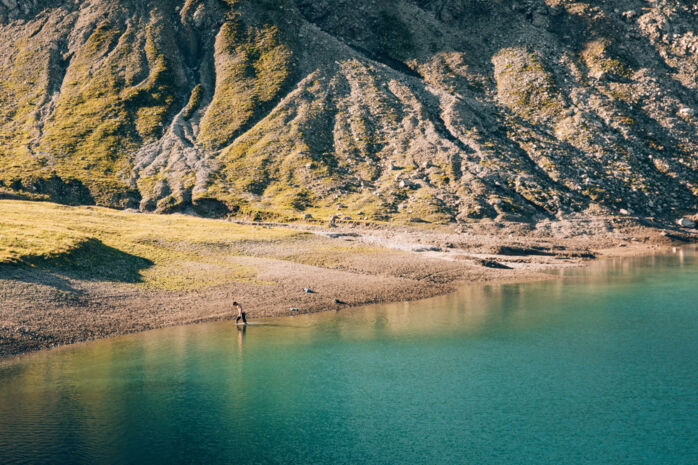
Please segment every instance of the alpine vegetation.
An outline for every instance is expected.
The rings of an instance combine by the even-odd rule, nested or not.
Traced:
[[[0,17],[0,188],[22,197],[161,212],[186,212],[215,217],[243,215],[258,219],[325,218],[339,209],[347,216],[368,221],[449,223],[490,219],[529,221],[572,213],[643,216],[673,221],[696,210],[698,201],[698,4],[687,0],[491,0],[1,0]]]

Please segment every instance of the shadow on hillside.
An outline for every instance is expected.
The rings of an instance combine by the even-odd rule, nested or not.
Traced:
[[[106,245],[97,239],[90,238],[74,249],[64,254],[48,258],[44,257],[29,257],[24,259],[16,265],[5,265],[0,268],[0,279],[8,279],[46,285],[68,292],[76,292],[70,280],[74,280],[128,283],[137,283],[142,281],[141,272],[155,264],[150,260],[130,254]]]
[[[38,268],[31,267],[21,264],[4,264],[0,266],[0,282],[4,281],[15,281],[38,286],[44,286],[53,288],[57,291],[64,293],[78,295],[83,292],[78,289],[74,288],[71,282],[66,278]]]

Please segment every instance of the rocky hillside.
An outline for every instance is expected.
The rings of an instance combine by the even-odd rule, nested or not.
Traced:
[[[372,220],[448,222],[496,218],[514,220],[550,217],[571,211],[639,215],[670,219],[698,208],[698,4],[689,0],[0,0],[0,188],[59,201],[168,212],[189,211],[215,216],[241,214],[264,218],[325,217],[335,213]]]

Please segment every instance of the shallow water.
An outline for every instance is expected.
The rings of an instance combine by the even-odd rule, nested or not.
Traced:
[[[432,464],[698,464],[698,258],[693,248],[669,255],[601,262],[587,269],[564,273],[566,278],[542,283],[468,286],[458,294],[418,303],[373,306],[363,309],[259,322],[242,332],[228,322],[162,330],[25,356],[0,364],[0,463],[163,463]]]

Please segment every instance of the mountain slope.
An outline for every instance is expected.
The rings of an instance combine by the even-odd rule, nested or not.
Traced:
[[[307,213],[323,217],[340,209],[350,215],[374,220],[451,222],[486,218],[531,219],[573,211],[628,213],[669,219],[698,207],[698,7],[689,1],[447,0],[151,0],[29,1],[1,0],[0,11],[0,181],[7,188],[46,195],[54,200],[169,212],[193,210],[204,215],[248,214],[263,218],[292,218]]]

